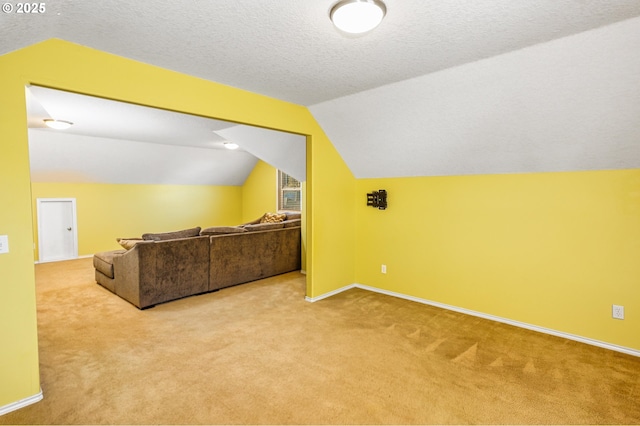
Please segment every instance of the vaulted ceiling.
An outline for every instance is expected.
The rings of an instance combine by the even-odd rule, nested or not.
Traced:
[[[640,91],[637,77],[640,73],[640,3],[636,0],[499,0],[426,2],[422,0],[385,0],[388,13],[380,27],[360,37],[347,36],[334,29],[327,15],[335,0],[245,0],[200,2],[61,0],[47,3],[45,13],[26,16],[14,12],[0,14],[0,55],[52,37],[56,37],[158,66],[308,106],[356,177],[374,177],[553,171],[640,167],[640,152],[638,147]],[[286,158],[286,150],[273,154],[273,158]]]
[[[305,180],[306,174],[305,149],[306,137],[293,134],[125,103],[36,86],[26,88],[29,134],[29,143],[32,180],[38,182],[76,182],[203,185],[242,185],[260,158],[300,180]],[[73,122],[73,126],[65,130],[55,130],[47,127],[43,119],[52,118]],[[236,142],[241,147],[230,151],[223,146],[225,142]]]

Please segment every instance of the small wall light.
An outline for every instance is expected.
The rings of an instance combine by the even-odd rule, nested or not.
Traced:
[[[60,130],[64,130],[69,128],[74,124],[71,122],[62,120],[48,119],[44,119],[44,124],[53,129]]]
[[[380,0],[341,0],[333,6],[330,12],[330,18],[333,23],[339,30],[352,34],[359,34],[367,32],[373,29],[379,25],[383,19],[386,13],[386,5]]]
[[[375,191],[367,194],[367,206],[371,206],[379,209],[384,211],[387,207],[387,194],[386,190]]]

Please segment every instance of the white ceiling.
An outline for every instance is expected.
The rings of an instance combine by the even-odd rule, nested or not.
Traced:
[[[311,106],[310,110],[358,178],[553,172],[640,168],[640,17],[598,29],[396,83]]]
[[[243,184],[246,178],[257,162],[257,158],[246,152],[226,152],[222,150],[123,140],[29,129],[29,146],[31,170],[31,178],[33,182],[63,182],[86,183],[198,185],[238,186]]]
[[[136,105],[36,86],[30,86],[27,90],[28,120],[29,128],[49,130],[43,120],[47,118],[54,118],[74,122],[73,126],[63,132],[67,134],[97,136],[108,138],[203,148],[223,148],[224,138],[218,135],[216,131],[237,125],[233,123]]]
[[[26,88],[31,170],[32,180],[38,182],[88,182],[111,183],[209,185],[242,185],[260,158],[302,181],[306,179],[305,137],[293,134],[125,103],[36,86]],[[73,123],[72,127],[64,131],[50,129],[43,123],[46,118],[64,119]],[[241,146],[235,150],[227,150],[223,142],[234,142]]]
[[[44,15],[0,14],[0,54],[56,37],[140,61],[308,106],[357,177],[399,176],[568,170],[638,166],[635,134],[639,127],[628,117],[638,112],[638,55],[640,0],[455,0],[432,2],[421,0],[385,0],[388,13],[380,27],[361,37],[347,37],[333,28],[327,15],[335,0],[221,0],[204,2],[60,0],[47,3]],[[603,152],[608,161],[600,161]]]

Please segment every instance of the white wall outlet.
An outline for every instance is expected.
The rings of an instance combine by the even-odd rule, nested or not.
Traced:
[[[0,235],[0,254],[7,253],[9,252],[8,235]]]
[[[624,306],[618,305],[612,305],[612,317],[615,319],[624,319]]]
[[[382,264],[381,267],[381,272],[382,274],[386,274],[387,272],[387,268],[386,264]]]

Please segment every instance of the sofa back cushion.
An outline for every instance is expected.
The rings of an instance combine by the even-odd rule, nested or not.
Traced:
[[[292,220],[287,220],[283,222],[285,228],[302,226],[301,225],[301,219],[290,219]]]
[[[200,235],[201,227],[192,228],[178,231],[163,233],[146,233],[142,235],[143,240],[160,241],[185,238],[196,237]]]
[[[200,230],[200,235],[218,235],[238,233],[247,232],[246,228],[235,226],[218,226],[214,227],[211,227]]]
[[[251,224],[243,225],[243,228],[247,231],[251,232],[256,231],[261,231],[275,229],[279,229],[284,227],[284,223],[283,222],[280,222],[276,223],[269,223]]]

